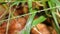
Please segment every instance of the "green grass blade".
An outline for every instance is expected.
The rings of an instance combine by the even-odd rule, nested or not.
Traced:
[[[41,23],[47,19],[43,16],[40,16],[40,17],[34,20],[32,24],[32,26],[36,26],[37,24]]]
[[[34,18],[35,14],[34,14],[30,15],[30,16],[25,27],[25,29],[20,33],[22,34],[24,32],[26,34],[30,34],[31,26],[32,22]]]
[[[28,19],[25,27],[24,30],[21,31],[21,34],[30,34],[30,31],[32,26],[32,22],[36,13],[32,13],[34,14],[30,15]],[[32,10],[32,0],[28,0],[28,5],[30,14],[32,12],[34,12],[34,10]]]
[[[15,1],[17,2],[13,2],[11,5],[11,7],[15,5],[17,5],[21,2],[19,1]]]
[[[56,6],[60,6],[60,4],[59,0],[51,0],[52,2],[56,4]],[[60,8],[58,8],[59,10],[60,12]]]
[[[58,34],[60,34],[60,31],[59,26],[55,13],[55,9],[51,9],[53,10],[50,10],[52,14],[54,21],[55,28]],[[48,1],[50,8],[54,7],[55,6],[53,2],[52,1]]]

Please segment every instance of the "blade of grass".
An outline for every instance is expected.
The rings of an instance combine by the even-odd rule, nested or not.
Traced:
[[[40,16],[40,17],[36,19],[32,22],[32,26],[36,26],[37,24],[41,23],[47,19],[43,16]]]
[[[50,10],[52,14],[54,20],[55,28],[58,34],[60,34],[59,24],[58,23],[55,13],[55,9],[51,9],[53,10]],[[51,8],[55,6],[53,2],[52,1],[48,1],[50,8]]]
[[[56,6],[60,6],[60,4],[59,0],[51,0],[52,2],[56,4]],[[58,8],[59,10],[60,12],[60,8]]]
[[[19,1],[15,1],[17,2],[13,2],[11,5],[11,7],[15,5],[17,5],[21,2]]]
[[[32,13],[34,14],[30,15],[27,21],[26,25],[24,29],[21,33],[22,34],[30,34],[30,31],[32,26],[32,22],[36,13]],[[29,11],[30,13],[35,11],[33,10],[32,9],[32,0],[28,0]]]
[[[31,26],[33,19],[35,15],[36,14],[34,14],[30,16],[25,27],[24,32],[26,34],[30,34],[30,31],[32,26]],[[22,33],[23,33],[23,32],[22,31]]]
[[[6,28],[6,33],[4,34],[8,34],[8,31],[10,22],[11,10],[10,11],[11,8],[9,6],[8,11],[9,11],[8,22]]]

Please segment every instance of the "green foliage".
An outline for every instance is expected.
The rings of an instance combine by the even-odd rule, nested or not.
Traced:
[[[30,31],[33,26],[36,26],[37,24],[41,23],[46,20],[46,17],[43,16],[43,15],[38,18],[34,20],[34,17],[35,17],[36,13],[38,13],[36,12],[37,11],[32,9],[32,1],[40,1],[40,0],[28,0],[28,8],[29,8],[29,13],[33,13],[33,14],[30,15],[30,14],[24,29],[20,32],[21,34],[30,34]],[[58,0],[41,0],[42,1],[42,3],[44,6],[43,7],[44,9],[47,9],[46,2],[48,2],[48,4],[51,9],[52,7],[60,6],[60,2]],[[54,20],[54,26],[58,34],[60,34],[60,29],[59,29],[59,25],[57,20],[56,15],[55,15],[56,9],[52,9],[50,10],[50,13],[51,13]],[[10,5],[11,8],[12,6],[17,5],[21,2],[24,3],[24,1],[26,1],[26,0],[15,0],[15,2],[14,2]],[[9,9],[6,7],[5,2],[3,2],[3,0],[0,0],[0,2],[3,2],[2,4],[5,6],[6,9]],[[48,11],[47,10],[45,11],[46,14],[45,15],[48,15]],[[8,25],[7,25],[7,29],[8,29]],[[10,1],[10,0],[7,0],[7,1]],[[36,12],[36,13],[33,13],[33,12]],[[9,19],[10,19],[10,16],[9,16]],[[10,15],[13,14],[11,13]],[[60,8],[58,8],[60,10]],[[9,21],[8,21],[9,22]]]
[[[37,24],[41,23],[47,19],[43,16],[40,16],[40,17],[36,19],[32,22],[32,26],[36,26]]]
[[[60,31],[58,22],[56,17],[55,12],[56,9],[51,9],[53,10],[50,10],[54,20],[54,26],[58,34],[60,34]],[[50,9],[51,8],[55,6],[56,5],[52,2],[54,1],[48,1]]]
[[[52,2],[56,4],[56,6],[60,6],[60,4],[59,0],[51,0]],[[59,10],[60,12],[60,8],[58,8]]]
[[[36,13],[32,13],[34,14],[30,15],[28,19],[25,27],[24,30],[21,31],[21,34],[30,34],[30,32],[32,25],[31,25],[33,20]],[[28,5],[30,14],[31,13],[35,11],[33,10],[32,9],[32,0],[28,0]]]
[[[15,5],[17,5],[21,2],[19,1],[15,1],[17,2],[13,2],[11,5],[11,7]]]

